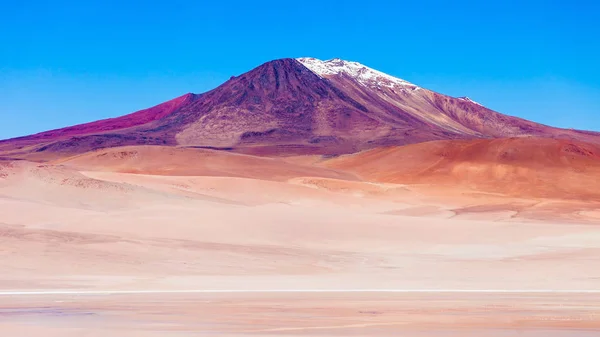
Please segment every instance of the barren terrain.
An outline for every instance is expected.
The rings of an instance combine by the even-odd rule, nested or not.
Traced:
[[[384,293],[214,293],[210,294],[163,294],[80,296],[2,297],[3,308],[0,308],[0,329],[4,335],[61,337],[66,336],[140,336],[144,337],[167,336],[309,336],[313,337],[358,336],[471,337],[596,337],[600,328],[600,296],[587,294],[556,295],[552,294],[460,294],[444,293],[430,294]]]
[[[167,335],[278,336],[531,336],[596,336],[599,330],[600,238],[600,207],[593,191],[597,171],[593,152],[571,158],[557,149],[554,167],[514,155],[524,169],[512,171],[505,182],[518,181],[532,169],[557,181],[542,194],[525,193],[530,186],[521,180],[519,193],[482,184],[468,185],[452,178],[442,185],[439,171],[419,180],[413,175],[372,175],[368,165],[376,164],[380,172],[408,172],[397,150],[376,150],[332,159],[317,157],[266,158],[201,149],[127,147],[92,152],[43,164],[24,161],[0,161],[0,331],[7,336],[163,336]],[[560,165],[578,168],[570,180],[558,180]],[[560,197],[561,188],[590,195]],[[496,158],[476,157],[478,165],[492,165]],[[458,147],[445,152],[466,163]],[[587,177],[590,189],[571,187]],[[415,162],[429,166],[432,159],[421,159]],[[163,293],[202,290],[206,293]],[[440,168],[455,167],[441,161]]]

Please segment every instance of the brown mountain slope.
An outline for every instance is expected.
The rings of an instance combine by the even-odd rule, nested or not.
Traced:
[[[381,119],[395,123],[409,121],[413,132],[417,129],[434,127],[443,130],[447,135],[458,134],[466,138],[496,138],[522,136],[536,136],[553,138],[574,139],[589,142],[600,143],[600,133],[593,132],[555,128],[493,111],[465,97],[457,98],[437,93],[377,71],[355,62],[336,59],[323,62],[319,60],[309,58],[299,60],[341,89],[358,102],[368,107]],[[419,124],[413,121],[419,121],[425,124]]]
[[[503,193],[518,196],[545,197],[565,199],[600,200],[600,146],[576,141],[529,137],[517,138],[447,141],[435,141],[399,147],[380,148],[332,159],[326,162],[324,166],[354,173],[368,181],[417,184],[427,184],[469,187],[478,190]]]

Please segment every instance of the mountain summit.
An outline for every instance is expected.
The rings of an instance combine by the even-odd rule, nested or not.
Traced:
[[[326,61],[322,61],[314,58],[299,58],[297,60],[313,72],[321,77],[344,74],[351,77],[363,85],[374,88],[378,88],[382,86],[393,88],[404,88],[419,89],[417,86],[404,80],[394,77],[368,67],[356,62],[346,61],[337,58]]]
[[[436,140],[515,137],[531,136],[572,139],[600,144],[599,133],[554,128],[492,111],[466,97],[457,98],[437,93],[355,62],[338,59],[323,61],[313,58],[274,60],[227,81],[213,90],[202,94],[187,94],[151,108],[120,117],[50,131],[0,142],[0,155],[15,158],[36,158],[40,160],[86,152],[95,149],[128,145],[158,145],[215,148],[247,153],[270,155],[323,154],[333,155],[356,152],[381,146],[400,145]]]

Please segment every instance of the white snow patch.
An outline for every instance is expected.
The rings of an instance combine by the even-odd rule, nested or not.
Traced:
[[[470,102],[478,105],[483,107],[483,105],[475,101],[474,101],[468,97],[464,96],[465,97],[458,97],[459,100]]]
[[[343,73],[355,79],[361,84],[372,87],[379,87],[383,86],[391,88],[398,87],[420,89],[419,87],[409,82],[386,74],[363,65],[357,62],[345,61],[337,58],[325,61],[314,58],[305,57],[296,59],[306,67],[319,76],[323,78],[329,75],[334,75]]]

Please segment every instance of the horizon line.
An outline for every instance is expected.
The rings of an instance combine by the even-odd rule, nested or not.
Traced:
[[[124,295],[147,294],[189,294],[196,293],[200,294],[221,293],[440,293],[482,293],[493,294],[497,293],[518,294],[600,294],[600,289],[434,289],[361,289],[356,289],[180,289],[162,290],[158,289],[148,290],[8,290],[0,291],[0,296],[21,296],[44,295]]]

